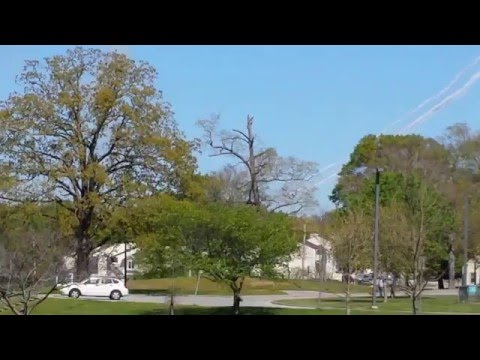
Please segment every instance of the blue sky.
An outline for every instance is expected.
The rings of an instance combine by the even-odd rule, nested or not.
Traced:
[[[159,73],[158,88],[163,91],[165,99],[172,104],[180,127],[190,137],[200,136],[200,130],[194,126],[197,120],[219,112],[224,128],[243,127],[248,113],[256,117],[255,128],[264,143],[277,149],[281,155],[292,155],[305,160],[315,161],[322,167],[335,162],[345,162],[359,138],[368,133],[378,133],[388,125],[446,86],[459,71],[480,55],[480,46],[123,46],[115,46],[136,59],[146,60],[156,67]],[[413,130],[427,136],[439,136],[446,127],[456,122],[466,122],[476,129],[480,129],[480,84],[474,84],[464,96]],[[15,77],[21,70],[25,59],[35,59],[62,53],[70,46],[0,46],[0,99],[4,99],[13,88]],[[332,208],[327,197],[336,181],[332,179],[321,184],[318,194],[322,210]],[[205,156],[200,156],[200,170],[207,171],[218,169],[223,161]]]

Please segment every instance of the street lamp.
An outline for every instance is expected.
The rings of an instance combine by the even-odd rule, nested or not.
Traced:
[[[376,168],[375,171],[375,217],[374,240],[374,258],[373,281],[373,289],[372,306],[373,310],[377,308],[376,301],[377,284],[378,266],[378,257],[379,235],[379,206],[380,184],[380,173],[384,170],[380,168]]]

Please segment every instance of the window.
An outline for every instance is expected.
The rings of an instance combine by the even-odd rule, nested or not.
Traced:
[[[104,279],[102,279],[102,284],[110,284],[112,283],[112,279],[106,278]]]
[[[133,260],[128,260],[127,265],[127,269],[132,270],[130,269],[134,269],[134,264]]]
[[[83,283],[86,284],[95,284],[99,283],[100,279],[96,278],[91,278],[87,280]]]
[[[120,282],[118,280],[114,279],[112,279],[113,283],[117,284]]]

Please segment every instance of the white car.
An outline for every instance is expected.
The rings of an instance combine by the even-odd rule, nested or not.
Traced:
[[[112,277],[90,277],[90,278],[78,283],[73,283],[61,286],[60,290],[61,294],[74,298],[77,298],[81,296],[108,297],[113,300],[119,300],[123,297],[128,295],[130,293],[122,281]]]

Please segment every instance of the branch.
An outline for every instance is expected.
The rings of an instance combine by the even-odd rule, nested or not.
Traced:
[[[70,188],[66,183],[59,179],[55,179],[55,182],[57,182],[63,190],[64,190],[75,199],[77,197],[76,195]]]
[[[20,315],[20,312],[17,310],[16,309],[10,301],[8,297],[7,297],[5,292],[4,291],[0,291],[0,300],[1,298],[4,302],[15,315]]]
[[[133,162],[129,160],[123,159],[124,160],[120,160],[113,164],[109,166],[106,170],[107,174],[111,174],[120,170],[128,168],[134,166]],[[117,168],[115,167],[121,164],[127,164]]]
[[[237,137],[239,139],[246,142],[248,144],[250,143],[250,139],[246,134],[239,130],[233,129],[233,131],[238,133],[242,135],[245,138],[241,138]]]
[[[58,204],[63,207],[69,211],[73,213],[75,213],[75,209],[71,207],[66,205],[67,204],[64,204],[63,200],[59,198],[56,198],[54,201]]]
[[[249,162],[242,156],[237,152],[223,145],[213,145],[211,142],[210,146],[214,149],[216,149],[220,150],[220,152],[215,154],[210,154],[209,156],[211,157],[225,155],[232,155],[238,158],[242,163],[246,165],[250,172],[251,172],[251,170]]]
[[[55,283],[43,297],[38,301],[33,304],[32,305],[29,310],[28,313],[29,314],[40,304],[47,299],[50,294],[55,290],[58,284],[55,281]]]
[[[300,205],[301,203],[301,201],[295,201],[297,202],[289,203],[288,203],[280,205],[277,206],[270,210],[273,212],[279,209],[290,206]],[[303,204],[302,207],[303,209]]]
[[[115,136],[115,138],[109,148],[104,154],[100,156],[98,161],[99,163],[103,161],[106,158],[111,155],[116,147],[117,142],[123,137]],[[126,117],[123,117],[123,118],[120,124],[116,130],[118,132],[119,129],[123,128],[124,125],[126,121]]]
[[[3,195],[0,195],[0,199],[1,199],[14,202],[21,203],[25,202],[25,200],[21,200],[13,198],[8,197]]]

